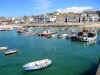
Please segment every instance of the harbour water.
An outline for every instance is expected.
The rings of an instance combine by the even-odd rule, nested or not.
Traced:
[[[53,38],[47,38],[30,35],[19,34],[15,31],[17,30],[12,30],[14,31],[10,31],[0,32],[0,46],[7,46],[10,48],[8,49],[18,48],[20,51],[17,53],[9,56],[5,56],[3,52],[1,50],[0,53],[0,75],[94,75],[98,63],[98,59],[100,56],[100,46],[99,42],[100,38],[100,35],[98,35],[98,38],[95,44],[91,44],[85,43],[75,42],[68,39],[59,39],[55,37]],[[24,71],[22,66],[27,63],[33,61],[43,59],[45,59],[48,58],[52,60],[52,65],[42,70],[33,71],[29,71],[29,72]],[[59,33],[69,33],[63,30],[59,30],[57,27],[57,29],[53,29],[51,30],[59,31]],[[43,31],[43,28],[39,28],[35,29],[33,27],[33,31],[37,30],[38,31]]]

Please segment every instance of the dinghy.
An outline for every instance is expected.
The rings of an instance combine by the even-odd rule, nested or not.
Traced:
[[[46,67],[50,65],[51,63],[52,65],[52,61],[49,59],[45,59],[43,60],[42,60],[31,62],[27,64],[26,63],[23,67],[25,71],[36,70],[38,70]]]
[[[57,36],[59,37],[57,38],[63,38],[64,39],[68,37],[68,34],[61,34]]]
[[[5,51],[5,55],[8,55],[13,54],[18,52],[18,49],[14,49],[16,50],[9,50]]]
[[[7,50],[9,48],[7,47],[0,47],[0,50]]]

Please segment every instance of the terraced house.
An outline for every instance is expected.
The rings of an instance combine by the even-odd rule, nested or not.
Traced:
[[[82,13],[81,12],[81,16],[80,19],[81,17],[81,22],[98,22],[100,18],[99,13],[96,12],[98,11],[86,11]]]
[[[95,22],[99,22],[100,20],[100,12],[94,11],[85,11],[81,13],[68,13],[66,16],[66,21],[65,19],[66,23],[83,23],[90,22],[88,23]]]

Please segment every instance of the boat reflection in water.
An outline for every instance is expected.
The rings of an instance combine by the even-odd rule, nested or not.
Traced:
[[[96,42],[97,41],[92,41],[94,42],[80,42],[80,45],[83,47],[91,47],[95,46]]]
[[[86,42],[74,41],[70,40],[71,43],[79,44],[80,47],[85,48],[90,47],[94,47],[97,43],[97,41]]]

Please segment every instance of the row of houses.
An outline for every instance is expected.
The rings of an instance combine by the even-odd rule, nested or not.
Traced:
[[[78,23],[91,22],[99,22],[100,20],[100,11],[85,11],[82,13],[65,13],[61,14],[55,13],[49,13],[44,15],[32,16],[24,16],[24,19],[25,23],[30,23],[41,24],[54,23]]]
[[[61,22],[70,23],[78,23],[91,22],[99,22],[100,20],[100,12],[94,11],[86,11],[82,13],[67,13],[69,14],[65,13],[60,15],[57,15],[57,22]]]
[[[85,11],[81,13],[63,13],[63,14],[58,12],[50,13],[45,14],[36,16],[28,16],[20,17],[12,18],[8,18],[6,19],[5,17],[1,16],[0,19],[0,25],[1,23],[4,24],[44,24],[53,23],[51,24],[58,23],[78,23],[93,22],[99,22],[100,20],[100,11]]]

